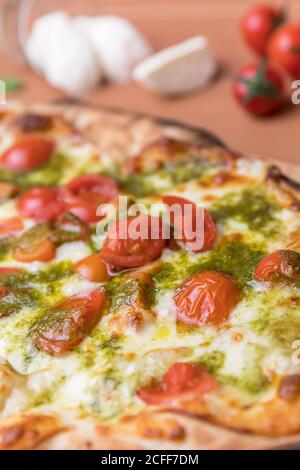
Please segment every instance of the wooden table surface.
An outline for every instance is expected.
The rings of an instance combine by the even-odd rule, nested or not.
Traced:
[[[121,86],[107,85],[98,89],[86,97],[90,102],[121,107],[126,109],[148,112],[156,115],[180,120],[209,129],[218,135],[229,145],[238,150],[251,154],[263,155],[287,163],[300,163],[300,106],[290,104],[284,112],[268,119],[256,119],[248,115],[236,104],[231,95],[231,77],[239,67],[255,60],[255,56],[248,50],[241,38],[239,30],[239,19],[247,7],[255,2],[248,0],[153,0],[149,1],[137,0],[107,0],[103,2],[95,0],[72,0],[72,8],[96,12],[122,15],[135,23],[157,49],[170,45],[197,34],[207,34],[214,51],[222,66],[222,73],[207,89],[191,95],[175,99],[166,99],[146,91],[133,83]],[[0,77],[10,75],[20,78],[24,83],[24,90],[10,95],[11,98],[21,99],[27,102],[51,100],[62,96],[61,92],[51,88],[24,65],[17,64],[7,55],[0,53]],[[292,17],[300,19],[300,0],[291,1],[285,0],[284,4],[288,6]]]

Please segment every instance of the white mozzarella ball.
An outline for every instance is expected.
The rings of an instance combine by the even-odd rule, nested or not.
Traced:
[[[38,19],[34,25],[26,48],[29,59],[35,68],[41,71],[49,83],[56,87],[61,89],[68,93],[76,95],[80,95],[92,89],[100,82],[103,75],[100,63],[95,54],[94,50],[86,36],[76,29],[68,16],[62,13],[54,13]]]
[[[151,48],[147,41],[135,27],[125,19],[113,16],[103,16],[99,17],[78,17],[74,19],[74,23],[78,29],[88,37],[98,55],[99,59],[103,66],[105,75],[107,79],[113,82],[123,83],[129,81],[131,76],[131,72],[134,66],[146,57],[152,52]]]

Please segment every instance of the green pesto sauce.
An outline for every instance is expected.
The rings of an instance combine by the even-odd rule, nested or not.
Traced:
[[[2,238],[4,239],[0,239],[0,261],[2,261],[6,260],[8,256],[13,243],[12,242],[12,238]]]
[[[274,303],[275,294],[273,290],[271,290],[261,294],[259,301],[259,305],[256,317],[251,323],[251,329],[261,336],[267,335],[271,340],[275,347],[279,347],[287,352],[285,354],[291,355],[293,342],[299,339],[300,323],[300,314],[299,310],[300,300],[299,294],[292,297],[288,297],[284,300],[280,300],[280,306],[278,309],[278,296]],[[297,300],[294,308],[292,304],[293,300]]]
[[[225,360],[225,353],[221,351],[215,350],[210,352],[200,356],[200,357],[196,362],[196,363],[204,366],[208,372],[214,375],[216,375],[223,367]]]
[[[182,161],[175,164],[174,163],[170,164],[163,168],[152,172],[143,172],[138,174],[134,174],[127,177],[120,177],[119,175],[115,175],[119,182],[120,187],[125,191],[137,197],[145,197],[163,190],[167,190],[179,184],[196,179],[203,175],[208,166],[202,159],[193,159],[186,161]]]
[[[172,290],[177,287],[178,281],[182,281],[192,274],[206,270],[214,270],[223,272],[232,276],[235,280],[238,287],[244,288],[251,279],[258,263],[266,253],[258,246],[232,239],[221,243],[212,251],[200,256],[196,259],[189,256],[187,252],[182,252],[172,261],[164,263],[161,269],[156,272],[153,277],[155,283],[155,287],[157,292]]]
[[[50,160],[44,165],[38,169],[28,172],[13,172],[8,170],[0,169],[0,181],[16,183],[24,187],[29,187],[37,184],[48,185],[59,185],[62,179],[63,175],[67,172],[69,167],[71,167],[71,162],[69,158],[66,154],[58,152],[54,154]]]
[[[110,312],[114,313],[124,306],[133,304],[138,301],[141,297],[143,301],[143,305],[147,308],[151,306],[153,298],[153,289],[147,284],[143,282],[140,282],[139,278],[133,279],[127,279],[124,275],[120,275],[107,283],[105,287],[109,297],[111,299],[110,308]]]
[[[61,282],[72,275],[70,262],[51,263],[47,268],[34,273],[23,271],[17,273],[6,275],[1,278],[1,285],[13,290],[10,294],[4,297],[1,302],[1,313],[5,316],[16,313],[26,306],[34,310],[48,304],[50,296],[53,299],[60,297]]]
[[[262,231],[268,234],[276,233],[278,229],[278,222],[275,217],[277,206],[274,202],[269,200],[262,187],[256,187],[254,188],[245,190],[241,193],[232,192],[227,195],[215,204],[211,211],[213,215],[218,222],[226,222],[226,220],[232,218],[242,223],[246,223],[251,230],[256,231]]]

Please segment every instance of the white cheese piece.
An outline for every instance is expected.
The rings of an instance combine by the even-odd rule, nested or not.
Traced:
[[[102,71],[101,66],[88,39],[76,28],[68,15],[63,12],[55,12],[38,18],[33,24],[32,30],[25,48],[27,56],[32,66],[44,74],[49,83],[67,92],[75,95],[79,95],[93,88],[101,81],[102,75]]]
[[[150,54],[153,51],[147,41],[135,27],[125,19],[114,16],[88,17],[83,16],[74,19],[74,24],[80,32],[83,32],[90,41],[94,48],[103,66],[106,78],[111,81],[120,83],[129,82],[131,73],[134,66]]]
[[[133,79],[148,88],[159,93],[168,95],[186,93],[205,86],[212,78],[216,72],[217,68],[217,64],[210,50],[207,39],[203,36],[197,36],[181,43],[163,50],[149,57],[135,67],[132,74]]]
[[[73,263],[80,260],[91,254],[91,250],[89,246],[85,243],[80,241],[65,243],[58,247],[56,251],[55,261],[71,260]]]

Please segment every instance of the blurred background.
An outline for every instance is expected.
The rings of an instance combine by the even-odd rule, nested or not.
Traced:
[[[207,128],[220,137],[225,143],[242,152],[263,156],[295,164],[300,163],[300,105],[294,106],[290,100],[281,112],[266,118],[258,118],[246,112],[234,99],[232,93],[232,79],[237,70],[243,66],[257,61],[257,57],[246,45],[241,36],[240,27],[241,18],[250,6],[260,2],[248,0],[75,0],[61,2],[57,0],[49,2],[39,0],[30,4],[37,16],[47,13],[52,9],[66,9],[73,14],[98,15],[117,15],[125,18],[134,24],[156,51],[199,34],[208,38],[211,51],[218,61],[220,70],[216,77],[204,88],[189,94],[179,96],[167,97],[146,89],[134,82],[124,84],[106,83],[84,95],[84,100],[95,104],[118,107],[183,121],[190,124]],[[12,81],[11,89],[7,95],[7,99],[17,99],[30,103],[34,101],[51,101],[62,97],[65,93],[47,84],[43,77],[32,70],[18,55],[16,40],[13,33],[15,26],[15,11],[21,4],[12,0],[10,12],[1,28],[5,30],[0,45],[0,79],[8,79]],[[300,23],[300,0],[285,0],[284,5],[291,19]],[[290,90],[292,79],[285,77],[287,92]],[[7,0],[0,0],[0,8],[7,4]],[[5,45],[5,40],[9,40],[10,45]]]

